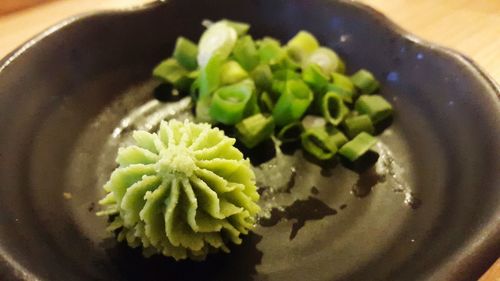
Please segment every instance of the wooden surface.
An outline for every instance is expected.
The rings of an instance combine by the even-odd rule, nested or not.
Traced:
[[[500,281],[500,257],[489,270],[481,277],[479,281]]]
[[[500,0],[358,0],[379,10],[405,29],[422,38],[459,51],[467,55],[475,61],[490,75],[498,82],[500,82]],[[73,15],[93,11],[108,9],[125,8],[150,2],[152,0],[59,0],[5,15],[0,17],[0,57],[3,57],[15,48],[39,32],[63,19]],[[500,258],[480,280],[481,281],[500,281]],[[0,11],[4,3],[15,3],[19,5],[18,1],[27,1],[31,3],[38,3],[42,0],[0,0]]]
[[[0,4],[0,16],[30,7],[44,3],[51,1],[55,1],[53,0],[3,0]]]

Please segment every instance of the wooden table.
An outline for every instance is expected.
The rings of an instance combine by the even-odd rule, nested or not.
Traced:
[[[422,38],[457,50],[465,54],[474,60],[490,75],[498,82],[500,82],[500,0],[360,0],[359,1],[372,6],[386,15],[407,30]],[[146,3],[152,0],[58,0],[17,12],[8,14],[0,17],[0,57],[4,57],[8,53],[34,35],[63,19],[76,14],[105,9],[123,8]],[[500,281],[500,258],[483,277],[479,281]]]

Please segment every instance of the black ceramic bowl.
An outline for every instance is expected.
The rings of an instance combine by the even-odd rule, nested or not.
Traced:
[[[102,13],[70,19],[44,32],[15,51],[0,63],[0,280],[9,280],[454,280],[474,280],[500,255],[500,111],[498,87],[466,58],[453,52],[421,41],[399,29],[375,11],[350,1],[286,0],[172,0],[132,10]],[[386,174],[372,182],[373,190],[364,199],[353,196],[350,189],[368,179],[340,165],[321,170],[316,164],[304,160],[299,152],[287,160],[298,170],[289,194],[281,194],[283,202],[301,199],[288,214],[289,218],[265,223],[229,254],[214,254],[204,262],[177,262],[163,257],[143,258],[139,252],[115,243],[105,231],[105,219],[95,217],[96,202],[102,195],[101,187],[114,167],[116,148],[126,142],[132,128],[152,129],[160,119],[184,112],[187,102],[161,103],[155,100],[153,92],[157,84],[150,77],[152,67],[171,53],[176,38],[181,35],[196,39],[202,32],[201,20],[224,18],[251,22],[251,33],[257,37],[268,35],[287,40],[300,29],[310,30],[323,44],[334,48],[346,60],[349,73],[362,67],[372,70],[382,83],[382,94],[395,105],[396,116],[392,127],[380,137],[384,154],[377,164],[387,168]],[[421,203],[418,209],[409,208],[404,200],[418,197]],[[300,226],[302,218],[310,218],[303,227],[291,235],[291,228]]]

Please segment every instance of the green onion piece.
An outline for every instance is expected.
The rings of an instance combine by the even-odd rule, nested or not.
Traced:
[[[346,68],[345,63],[339,56],[338,59],[338,64],[336,70],[334,71],[341,74],[345,74]]]
[[[322,71],[318,65],[316,64],[310,64],[303,70],[302,74],[302,78],[308,85],[308,86],[316,92],[323,92],[323,90],[327,87],[329,80],[328,76],[324,75]]]
[[[341,147],[346,143],[348,142],[348,138],[341,131],[334,127],[331,127],[327,126],[326,130],[329,135],[329,138],[335,143],[336,147]]]
[[[375,133],[374,132],[374,129],[373,124],[369,116],[367,115],[358,115],[360,116],[356,116],[345,119],[344,123],[345,131],[349,138],[353,138],[357,136],[359,133],[364,132],[371,134]]]
[[[263,141],[269,138],[273,134],[275,125],[274,121],[272,116],[267,117],[259,113],[244,119],[242,121],[235,125],[236,129],[236,136],[246,147],[250,148],[254,147]]]
[[[284,58],[279,62],[276,64],[272,65],[272,70],[275,71],[283,69],[288,69],[294,71],[296,71],[300,69],[301,67],[301,65],[291,58],[289,55],[285,54]]]
[[[224,61],[221,56],[216,54],[212,57],[204,68],[200,69],[199,85],[200,91],[199,98],[204,99],[209,98],[214,91],[219,87],[220,83],[220,78],[222,69],[223,61]]]
[[[302,133],[304,129],[301,122],[297,121],[292,123],[288,124],[279,130],[277,137],[280,140],[284,143],[291,142],[299,140]]]
[[[321,111],[326,121],[336,126],[341,123],[349,111],[342,99],[339,95],[334,92],[328,92],[323,96],[322,101]]]
[[[298,79],[300,78],[300,74],[292,70],[288,69],[280,69],[282,70],[278,70],[273,73],[273,78],[277,80],[285,81],[293,79]]]
[[[188,71],[179,64],[176,59],[170,58],[163,61],[153,69],[153,76],[171,84],[176,88],[184,91],[188,91],[194,79],[190,78]]]
[[[262,92],[259,99],[261,107],[265,112],[272,112],[273,109],[275,105],[273,99],[268,92]]]
[[[243,118],[254,115],[258,113],[261,113],[261,109],[259,105],[258,98],[256,91],[255,86],[252,80],[248,79],[247,81],[249,81],[247,83],[253,87],[253,92],[251,97],[247,104],[247,106],[245,109]]]
[[[319,47],[319,44],[316,38],[310,33],[306,31],[300,31],[291,39],[290,39],[286,46],[288,53],[292,59],[298,62],[301,62]]]
[[[310,90],[305,83],[300,80],[288,80],[286,84],[284,93],[280,96],[274,108],[272,113],[275,120],[277,126],[283,126],[287,124],[300,119],[303,115],[311,103],[313,99],[313,94]]]
[[[364,94],[370,94],[374,92],[379,88],[380,84],[374,77],[372,73],[364,69],[361,69],[351,76],[351,80],[356,87]]]
[[[314,115],[306,115],[302,120],[302,122],[301,122],[305,130],[306,130],[319,127],[325,127],[327,124],[326,120],[323,117]]]
[[[259,48],[258,49],[260,60],[261,63],[266,64],[275,64],[281,62],[285,57],[285,53],[280,44],[278,40],[268,37],[266,37],[261,40],[258,43]]]
[[[352,96],[355,96],[356,91],[355,87],[353,83],[349,77],[342,74],[333,72],[331,75],[332,79],[332,84],[342,89],[347,92]]]
[[[369,134],[364,132],[358,134],[355,138],[348,142],[339,149],[339,154],[351,161],[354,161],[367,152],[372,146],[376,144],[377,139]]]
[[[200,76],[200,72],[197,68],[197,70],[194,70],[188,73],[187,77],[192,79],[196,79]]]
[[[304,68],[311,64],[317,64],[322,70],[325,75],[329,75],[331,73],[337,70],[339,62],[338,56],[334,51],[328,48],[322,47],[314,51],[311,55],[307,57],[303,64],[303,68]]]
[[[369,115],[373,123],[376,124],[381,121],[391,116],[393,111],[392,105],[380,95],[361,95],[358,99],[355,104],[355,110],[361,113]]]
[[[248,23],[233,21],[225,19],[221,20],[221,22],[223,22],[227,24],[227,25],[231,27],[236,31],[238,36],[242,36],[246,34],[250,28],[250,26]]]
[[[173,57],[178,61],[180,65],[189,70],[194,70],[198,67],[197,59],[198,49],[197,45],[188,39],[183,37],[179,37],[176,42],[175,48],[173,53]]]
[[[206,99],[202,99],[204,100],[198,98],[197,103],[196,101],[195,112],[196,120],[199,122],[206,122],[210,123],[213,121],[210,115],[210,106],[211,98]]]
[[[271,91],[270,91],[274,98],[278,99],[285,91],[286,87],[286,81],[280,80],[273,80],[272,82]]]
[[[235,29],[231,27],[228,23],[223,21],[219,21],[209,26],[202,35],[199,42],[198,47],[198,54],[197,59],[199,67],[202,71],[206,67],[209,62],[215,55],[219,56],[221,61],[226,59],[230,54],[236,42],[237,38],[237,33]]]
[[[273,80],[271,88],[271,93],[275,95],[274,96],[276,99],[284,93],[286,89],[286,85],[288,80],[291,80],[300,79],[300,74],[292,70],[288,69],[281,69],[274,72],[273,75],[274,80]]]
[[[221,70],[220,83],[223,85],[233,84],[238,82],[248,77],[248,73],[235,61],[230,60],[223,64]]]
[[[197,101],[199,97],[199,77],[196,77],[194,81],[192,82],[190,87],[189,89],[189,93],[193,101]]]
[[[251,77],[254,81],[257,87],[260,89],[266,90],[270,90],[271,88],[272,83],[273,75],[269,66],[270,65],[262,64],[254,68],[250,75],[251,75]]]
[[[305,132],[301,134],[301,141],[303,149],[316,158],[320,160],[326,160],[330,159],[334,156],[337,151],[337,148],[333,140],[329,136],[322,126],[319,128],[314,128],[306,130]]]
[[[173,58],[169,58],[161,62],[153,70],[153,76],[161,79],[171,84],[176,84],[177,82],[188,74],[188,71],[181,66],[177,61],[177,60]]]
[[[259,54],[257,50],[254,42],[251,36],[247,35],[237,40],[237,41],[233,49],[233,54],[234,58],[245,70],[250,71],[259,64]]]
[[[192,84],[195,79],[189,77],[189,75],[185,75],[187,76],[183,76],[179,81],[174,84],[175,88],[184,92],[188,92]]]
[[[339,96],[345,103],[347,103],[351,104],[353,101],[354,96],[354,92],[350,92],[345,90],[345,89],[333,84],[329,83],[326,87],[326,91],[328,92],[332,92]]]
[[[233,125],[242,120],[247,109],[247,105],[253,94],[255,89],[252,81],[250,80],[245,80],[239,83],[219,88],[214,94],[211,103],[209,111],[210,117],[215,121],[228,125]]]

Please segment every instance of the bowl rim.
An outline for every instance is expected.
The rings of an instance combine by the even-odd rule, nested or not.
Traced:
[[[489,113],[495,114],[497,119],[500,120],[500,82],[495,81],[487,72],[472,59],[456,50],[427,40],[411,33],[394,22],[385,15],[369,5],[353,0],[327,0],[326,2],[336,2],[357,8],[370,17],[379,21],[382,27],[396,36],[427,50],[451,59],[467,69],[468,74],[473,76],[491,89],[482,95],[494,104],[497,110]],[[464,269],[474,267],[483,274],[496,258],[491,258],[491,249],[497,249],[500,255],[500,209],[497,209],[497,218],[490,222],[479,232],[470,237],[463,246],[464,251],[456,252],[429,276],[433,280],[452,280],[462,275]],[[48,27],[32,37],[10,52],[0,60],[0,76],[16,59],[48,37],[64,28],[82,21],[98,17],[107,17],[117,15],[141,13],[169,4],[168,0],[156,0],[147,3],[121,8],[113,8],[100,11],[92,11],[74,15]],[[19,278],[35,278],[23,266],[19,264],[0,248],[0,276],[12,276]],[[485,267],[485,258],[489,264]]]

